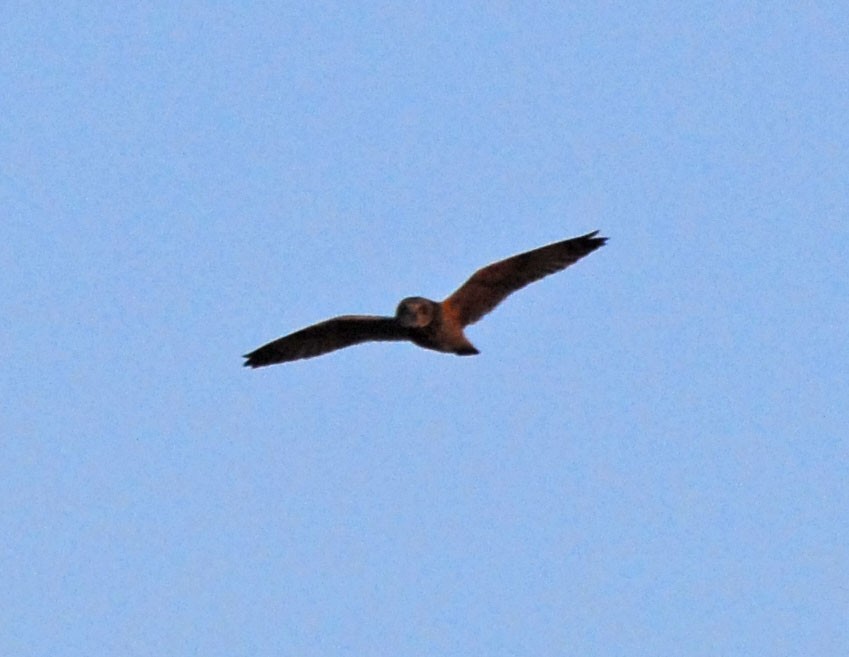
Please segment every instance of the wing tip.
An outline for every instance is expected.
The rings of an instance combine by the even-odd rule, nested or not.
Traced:
[[[247,360],[243,363],[243,367],[249,367],[253,369],[271,364],[271,363],[265,360],[262,360],[256,356],[258,356],[256,352],[248,353],[241,356]]]
[[[598,236],[599,230],[597,229],[576,239],[586,242],[589,247],[593,250],[605,245],[609,238],[605,236]]]

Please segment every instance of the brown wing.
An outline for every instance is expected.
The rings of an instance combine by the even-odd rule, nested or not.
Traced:
[[[312,357],[367,341],[401,341],[410,339],[410,330],[400,325],[392,317],[360,316],[341,316],[305,328],[271,342],[244,356],[247,360],[243,365],[255,368],[283,362]]]
[[[443,302],[443,311],[458,319],[462,326],[474,323],[493,309],[510,294],[533,282],[567,267],[605,244],[607,238],[597,236],[598,230],[583,236],[555,243],[493,263],[477,271],[465,283]]]

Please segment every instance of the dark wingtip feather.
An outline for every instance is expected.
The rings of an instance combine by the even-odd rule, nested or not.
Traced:
[[[256,368],[264,366],[270,364],[267,360],[259,359],[256,351],[251,353],[241,356],[247,360],[243,364],[244,367]]]
[[[597,237],[599,230],[596,230],[589,233],[578,238],[585,241],[595,249],[605,245],[609,238],[605,236],[601,236]]]

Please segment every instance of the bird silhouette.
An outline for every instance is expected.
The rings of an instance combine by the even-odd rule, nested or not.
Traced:
[[[607,237],[597,237],[598,230],[582,236],[550,244],[491,264],[477,271],[451,295],[440,303],[423,297],[407,297],[399,303],[394,317],[355,315],[340,316],[307,327],[268,343],[245,355],[244,365],[253,368],[313,357],[360,343],[374,341],[408,341],[427,349],[459,355],[474,355],[480,353],[465,336],[463,329],[491,311],[510,294],[546,276],[564,269],[605,244]]]

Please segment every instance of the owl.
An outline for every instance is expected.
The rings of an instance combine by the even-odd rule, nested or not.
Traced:
[[[333,318],[307,327],[268,343],[245,355],[244,365],[253,368],[313,357],[364,342],[377,341],[407,341],[426,349],[463,356],[475,355],[480,353],[464,334],[465,327],[478,321],[512,293],[548,275],[562,270],[605,244],[607,238],[597,236],[598,230],[582,236],[557,242],[498,261],[477,271],[451,295],[440,302],[417,296],[405,298],[398,305],[394,316],[346,315]]]

